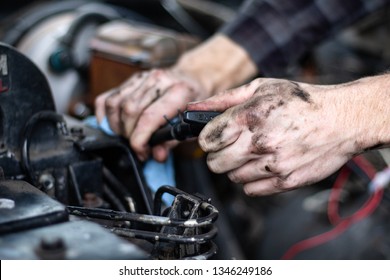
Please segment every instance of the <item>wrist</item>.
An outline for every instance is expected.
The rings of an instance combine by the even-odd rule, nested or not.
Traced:
[[[188,52],[182,56],[174,67],[174,70],[185,74],[193,79],[198,81],[205,92],[202,98],[206,98],[218,92],[243,84],[251,78],[257,73],[257,69],[255,65],[244,50],[239,46],[228,38],[221,34],[217,34],[196,48]]]
[[[385,75],[363,78],[349,84],[346,84],[345,91],[346,89],[348,107],[346,109],[351,113],[346,113],[351,117],[346,119],[346,123],[347,127],[352,124],[355,129],[356,137],[355,145],[356,149],[356,153],[358,153],[371,149],[387,146],[390,144],[390,110],[388,105],[390,101],[390,75]]]

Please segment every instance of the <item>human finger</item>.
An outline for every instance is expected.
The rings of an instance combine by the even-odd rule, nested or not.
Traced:
[[[234,110],[227,110],[222,114],[216,117],[212,120],[205,126],[201,132],[198,137],[198,142],[202,150],[209,153],[212,152],[216,152],[235,142],[237,140],[244,128],[236,118],[237,116],[234,112]]]
[[[243,190],[246,195],[251,196],[266,196],[279,193],[284,192],[286,191],[284,187],[284,179],[280,178],[276,176],[273,176],[244,184],[243,186]]]
[[[238,134],[235,141],[230,144],[219,150],[211,153],[207,157],[207,163],[210,170],[216,173],[224,173],[238,168],[253,159],[260,156],[252,153],[248,142],[248,140],[250,144],[250,140],[251,134],[244,132]]]
[[[161,88],[162,85],[154,85],[144,89],[142,97],[137,99],[133,96],[131,96],[122,102],[121,120],[123,124],[123,134],[128,138],[130,138],[136,125],[139,120],[140,116],[143,114],[145,109],[153,103],[160,99],[164,92]]]
[[[218,111],[222,112],[231,107],[242,103],[249,98],[255,93],[257,87],[258,87],[257,83],[261,83],[261,79],[257,79],[257,80],[242,86],[234,89],[230,89],[219,93],[207,99],[201,101],[191,102],[187,105],[187,110],[212,111]]]
[[[115,94],[118,92],[118,88],[113,88],[99,95],[95,100],[95,115],[97,119],[98,122],[101,123],[103,119],[106,115],[106,107],[105,103],[107,98],[113,94]]]
[[[241,166],[235,169],[228,172],[228,176],[230,180],[236,183],[248,183],[256,181],[261,179],[268,178],[275,176],[282,176],[280,170],[277,169],[277,167],[274,167],[274,158],[272,154],[266,154],[257,157],[254,159],[247,162]]]
[[[122,126],[120,118],[121,108],[120,110],[120,105],[123,99],[120,89],[117,89],[117,90],[108,96],[105,101],[105,113],[109,124],[111,129],[117,134],[121,134],[122,132]]]
[[[123,103],[132,96],[134,99],[141,98],[144,90],[144,85],[148,80],[149,75],[148,72],[139,72],[132,76],[118,87],[113,90],[105,99],[105,114],[107,117],[110,126],[112,130],[118,134],[123,134],[123,125],[121,119],[121,115]]]
[[[178,144],[178,141],[174,140],[175,141],[168,141],[152,148],[152,154],[154,159],[159,162],[164,162],[168,157],[170,150]]]
[[[177,83],[165,89],[166,93],[163,93],[159,101],[151,104],[145,109],[135,125],[133,132],[130,138],[130,142],[135,152],[141,155],[144,154],[151,136],[156,130],[167,123],[166,119],[170,119],[176,116],[181,111],[184,109],[189,100],[193,98],[190,94],[187,93],[188,89],[187,85],[183,83]]]

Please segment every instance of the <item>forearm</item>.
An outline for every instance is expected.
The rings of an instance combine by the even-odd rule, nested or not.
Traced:
[[[288,77],[288,69],[300,63],[300,59],[318,44],[353,23],[374,11],[382,9],[390,4],[390,0],[367,0],[363,1],[349,0],[315,0],[311,1],[301,0],[290,1],[286,0],[251,0],[240,10],[236,19],[226,24],[220,31],[244,48],[261,71],[263,76],[272,77]]]
[[[348,101],[350,114],[346,121],[354,125],[357,133],[356,147],[358,152],[377,147],[386,146],[390,146],[390,73],[382,75],[360,79],[346,86],[345,88],[348,92],[350,101]]]
[[[199,81],[207,93],[212,94],[230,88],[235,87],[244,83],[254,76],[257,72],[257,68],[248,55],[241,47],[222,34],[217,34],[208,40],[203,44],[182,56],[173,69],[184,73]]]
[[[390,139],[390,74],[365,78],[349,83],[337,85],[314,85],[278,79],[256,79],[249,84],[230,91],[229,94],[216,95],[206,101],[189,104],[187,108],[191,110],[216,110],[225,112],[211,121],[202,131],[198,138],[200,146],[208,155],[207,162],[211,171],[218,173],[226,173],[232,181],[243,184],[245,192],[249,195],[265,195],[289,190],[316,182],[327,177],[336,171],[354,156],[367,150],[390,145]]]

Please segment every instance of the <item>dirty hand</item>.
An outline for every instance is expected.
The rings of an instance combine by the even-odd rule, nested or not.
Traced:
[[[185,74],[173,69],[158,69],[137,73],[131,77],[119,87],[102,94],[95,100],[96,116],[99,122],[106,116],[113,131],[128,138],[133,149],[141,160],[145,160],[149,153],[148,141],[153,132],[161,126],[165,125],[167,121],[164,116],[169,119],[177,115],[179,111],[183,111],[187,103],[206,96],[201,96],[204,91],[200,84],[196,80]],[[174,143],[168,142],[153,148],[153,155],[156,160],[161,161],[165,160],[168,154],[168,150]]]
[[[211,121],[202,131],[198,140],[201,147],[208,154],[207,163],[211,171],[218,173],[226,173],[232,181],[243,184],[245,193],[252,196],[259,195],[266,195],[285,191],[316,182],[335,172],[349,159],[355,154],[376,143],[366,130],[370,125],[365,118],[358,117],[365,112],[357,108],[363,108],[368,99],[364,92],[357,91],[353,83],[337,86],[319,86],[276,79],[257,79],[247,85],[216,95],[204,101],[191,103],[186,108],[190,110],[212,110],[225,112]]]
[[[99,122],[106,116],[112,129],[116,132],[128,138],[131,146],[141,160],[145,160],[149,153],[148,142],[153,132],[166,123],[164,116],[169,119],[177,115],[179,111],[183,111],[189,101],[201,100],[210,97],[213,93],[242,84],[245,81],[254,76],[257,71],[256,66],[243,48],[222,34],[217,33],[194,49],[183,54],[175,65],[168,69],[154,70],[136,74],[121,86],[98,97],[95,103],[96,115]],[[154,147],[152,151],[154,158],[160,162],[167,158],[169,149],[178,143],[175,141],[171,141]]]

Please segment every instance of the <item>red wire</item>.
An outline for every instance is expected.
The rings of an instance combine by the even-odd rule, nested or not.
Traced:
[[[345,184],[351,172],[349,168],[344,167],[340,172],[332,188],[328,203],[328,216],[329,220],[332,225],[336,225],[343,219],[339,214],[339,206],[340,196],[342,191],[341,189]],[[376,171],[375,167],[372,166],[370,162],[366,160],[363,156],[358,156],[352,159],[367,176],[371,179],[373,179],[377,171]],[[364,209],[370,200],[368,200],[362,207],[361,209]],[[357,211],[354,215],[358,214]]]
[[[346,218],[341,218],[338,213],[338,204],[342,187],[348,178],[350,171],[344,167],[338,176],[335,182],[330,195],[328,206],[328,215],[331,223],[335,225],[334,228],[326,232],[299,242],[290,247],[282,257],[282,259],[291,259],[301,252],[329,241],[337,237],[349,228],[352,224],[356,223],[365,218],[374,212],[380,203],[382,199],[384,191],[383,189],[375,192],[361,208],[352,215]],[[375,168],[362,156],[359,156],[353,159],[354,161],[371,179],[375,176],[376,172]]]
[[[343,186],[345,185],[349,177],[351,172],[349,168],[344,167],[341,170],[335,181],[330,193],[328,203],[328,218],[331,224],[333,225],[337,225],[341,220],[341,218],[339,214],[339,204],[340,198],[342,191]]]

